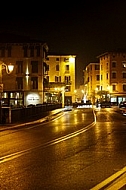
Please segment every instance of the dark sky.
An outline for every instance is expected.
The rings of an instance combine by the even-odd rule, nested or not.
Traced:
[[[114,50],[119,48],[123,49],[126,48],[126,0],[114,0],[116,1],[108,0],[95,1],[91,0],[86,0],[78,4],[77,2],[70,4],[65,3],[67,2],[58,2],[61,4],[58,4],[47,2],[43,5],[35,3],[30,5],[30,8],[23,5],[20,5],[19,9],[15,8],[13,12],[12,8],[7,15],[1,17],[0,22],[0,30],[1,32],[5,31],[17,34],[26,35],[32,38],[40,39],[47,42],[50,52],[55,52],[63,54],[73,54],[77,55],[76,62],[76,66],[77,85],[82,84],[83,80],[83,71],[85,68],[85,66],[91,62],[98,62],[97,56],[110,50]]]

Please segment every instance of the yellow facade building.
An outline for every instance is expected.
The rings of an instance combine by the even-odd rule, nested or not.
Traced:
[[[100,72],[101,78],[100,83],[101,89],[102,91],[106,91],[110,96],[110,101],[114,104],[118,104],[122,101],[126,100],[126,51],[114,51],[112,52],[107,52],[98,56],[100,63]]]
[[[49,54],[46,59],[47,67],[46,73],[45,76],[46,81],[45,88],[45,102],[55,102],[62,101],[62,104],[67,105],[69,105],[75,102],[75,98],[74,94],[75,88],[75,68],[76,56],[74,55],[63,55],[53,54]]]
[[[97,92],[100,88],[100,67],[99,63],[91,63],[87,65],[85,70],[84,71],[84,92],[85,98],[87,101],[91,101],[94,104],[97,98],[98,98],[97,96]]]
[[[94,104],[94,100],[98,99],[101,101],[109,101],[114,105],[118,105],[121,101],[125,101],[126,99],[126,51],[114,51],[110,52],[106,52],[96,57],[99,58],[99,63],[96,64],[99,65],[99,69],[97,72],[95,69],[95,64],[97,63],[87,65],[86,69],[84,71],[84,79],[85,77],[84,83],[85,87],[85,91],[87,91],[87,99],[90,99]],[[95,96],[95,98],[92,97]],[[99,78],[99,82],[98,80]]]
[[[14,65],[14,71],[10,74],[8,74],[3,66],[1,70],[0,81],[0,87],[2,87],[1,93],[2,97],[1,96],[2,102],[2,106],[8,106],[13,108],[15,107],[19,107],[31,105],[36,105],[46,103],[62,103],[62,106],[70,104],[75,101],[74,91],[75,89],[75,63],[76,55],[53,55],[49,54],[49,48],[47,43],[40,41],[31,39],[27,37],[23,37],[14,35],[3,35],[2,38],[0,34],[0,62],[6,64],[6,65],[10,64]]]

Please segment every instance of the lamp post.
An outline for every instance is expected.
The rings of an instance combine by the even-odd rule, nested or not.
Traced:
[[[74,93],[75,97],[74,98],[74,102],[77,102],[77,90],[75,88]]]
[[[11,64],[7,65],[3,62],[0,62],[0,125],[2,122],[2,95],[3,89],[2,76],[2,70],[5,69],[7,74],[10,74],[13,70],[14,66],[10,63]]]
[[[62,87],[62,108],[64,108],[64,101],[65,91],[64,87]]]

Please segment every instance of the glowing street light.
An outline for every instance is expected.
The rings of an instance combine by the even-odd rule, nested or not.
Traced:
[[[5,69],[7,74],[9,74],[13,71],[14,67],[15,66],[10,63],[11,64],[7,65],[3,62],[1,60],[0,65],[0,123],[2,123],[2,95],[3,89],[2,76],[2,70]]]

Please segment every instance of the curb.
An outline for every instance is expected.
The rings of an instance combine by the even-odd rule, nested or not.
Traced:
[[[56,110],[52,111],[52,114],[48,114],[50,115],[43,117],[45,118],[41,118],[37,120],[31,121],[25,123],[15,124],[10,124],[1,126],[0,131],[0,132],[3,131],[12,129],[25,126],[29,125],[33,125],[34,124],[48,122],[54,119],[58,114],[63,113],[63,110],[65,109],[59,109],[61,110]]]

